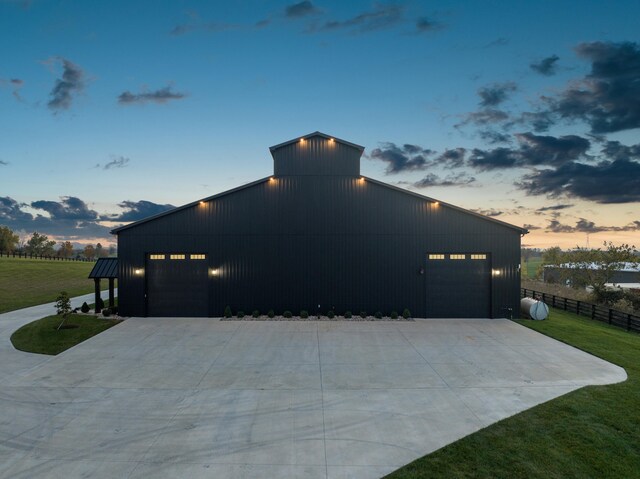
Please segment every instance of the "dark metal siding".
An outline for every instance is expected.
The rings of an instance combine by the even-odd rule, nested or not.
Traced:
[[[289,144],[272,152],[274,160],[274,176],[303,175],[333,175],[360,176],[360,164],[361,150],[337,141],[328,141],[324,138],[318,136]]]
[[[219,276],[209,276],[210,314],[220,316],[226,305],[246,311],[275,309],[277,313],[287,309],[295,313],[302,309],[325,312],[329,309],[388,313],[409,308],[416,317],[425,316],[425,277],[419,270],[426,266],[426,254],[430,252],[490,253],[493,267],[501,273],[491,278],[492,317],[504,317],[504,308],[512,308],[516,316],[519,310],[520,260],[520,233],[515,229],[376,184],[345,176],[292,176],[258,184],[212,201],[176,212],[119,232],[120,287],[119,302],[121,314],[133,316],[144,315],[145,278],[134,275],[135,268],[144,268],[146,254],[165,251],[206,253],[209,268],[219,269]]]

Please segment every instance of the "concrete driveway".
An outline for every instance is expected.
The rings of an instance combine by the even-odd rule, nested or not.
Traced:
[[[411,461],[494,422],[589,384],[609,384],[626,379],[625,370],[506,320],[427,320],[411,322],[229,322],[210,319],[173,319],[133,318],[54,358],[44,358],[7,349],[7,315],[0,315],[2,385],[0,392],[0,477],[23,478],[91,477],[96,478],[378,478]]]

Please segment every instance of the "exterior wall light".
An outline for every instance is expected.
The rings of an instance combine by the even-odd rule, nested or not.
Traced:
[[[432,204],[434,204],[434,206],[439,206],[439,201],[436,201]]]
[[[495,276],[499,276],[501,275],[501,271],[497,269],[493,269],[492,271],[492,275]]]
[[[140,268],[136,268],[135,270],[134,268],[134,275],[138,276],[142,276],[144,273],[144,269]]]
[[[219,276],[220,272],[218,268],[213,268],[211,269],[210,270],[210,275],[213,276]]]
[[[300,144],[304,144],[305,143],[305,139],[304,138],[300,138]]]
[[[203,201],[201,201],[199,202],[201,206],[204,206],[205,204],[205,202]]]

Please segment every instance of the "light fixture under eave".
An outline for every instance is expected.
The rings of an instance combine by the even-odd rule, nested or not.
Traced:
[[[497,269],[493,269],[492,272],[493,276],[499,276],[501,275],[501,271]]]
[[[213,268],[211,269],[210,270],[210,275],[213,276],[219,276],[220,273],[218,268]]]
[[[205,202],[204,201],[200,201],[199,204],[201,205],[205,205]]]
[[[434,206],[439,206],[439,201],[435,201],[433,202]]]
[[[141,268],[138,268],[134,269],[134,274],[137,276],[142,276],[144,272],[145,271]]]

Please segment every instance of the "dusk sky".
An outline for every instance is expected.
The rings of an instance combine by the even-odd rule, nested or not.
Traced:
[[[529,229],[523,243],[533,247],[602,245],[603,240],[640,244],[640,1],[446,1],[424,2],[252,1],[234,2],[192,1],[88,1],[0,0],[0,224],[24,233],[41,232],[59,241],[115,243],[110,228],[268,176],[273,166],[268,147],[318,130],[365,147],[362,174]]]

